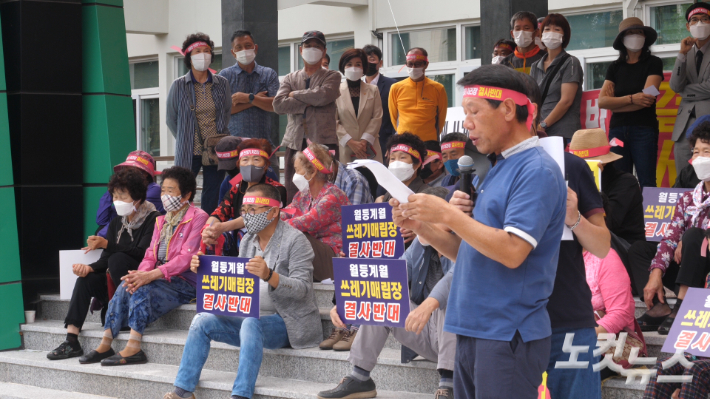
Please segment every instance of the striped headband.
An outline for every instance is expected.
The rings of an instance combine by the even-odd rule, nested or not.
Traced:
[[[441,150],[443,151],[448,150],[454,148],[458,148],[465,149],[465,147],[466,143],[461,141],[451,141],[453,142],[449,142],[443,143],[441,145]]]
[[[313,153],[309,148],[306,148],[303,152],[303,153],[311,163],[315,166],[318,171],[325,174],[329,174],[333,171],[329,169],[324,166]]]
[[[185,50],[185,53],[186,55],[196,48],[204,46],[210,47],[209,44],[203,41],[199,41],[192,44]]]
[[[254,155],[263,157],[268,160],[270,157],[268,153],[260,149],[256,148],[248,148],[239,152],[239,157],[240,159],[247,156],[252,156]]]
[[[277,200],[269,198],[253,196],[245,196],[243,198],[242,205],[254,204],[255,205],[262,205],[272,207],[276,207],[281,208],[281,202]]]
[[[413,157],[418,159],[421,164],[422,160],[422,159],[418,151],[409,146],[405,144],[398,144],[398,145],[391,147],[390,152],[392,153],[397,151],[404,152],[409,154]]]
[[[474,85],[465,86],[463,96],[465,98],[478,98],[502,101],[509,98],[513,100],[516,105],[522,106],[526,106],[528,111],[528,116],[526,122],[527,128],[531,130],[535,111],[535,107],[530,100],[525,94],[512,90],[495,87]]]

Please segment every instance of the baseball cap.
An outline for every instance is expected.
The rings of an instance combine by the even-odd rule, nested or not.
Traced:
[[[242,140],[240,138],[232,136],[227,136],[223,138],[216,144],[215,149],[218,159],[218,170],[233,170],[236,166],[236,160],[239,154],[238,147]]]
[[[127,166],[135,167],[140,169],[148,173],[152,176],[155,176],[161,174],[161,172],[156,170],[156,163],[153,157],[149,154],[140,150],[132,151],[128,156],[125,162],[118,165],[114,166],[114,172],[117,172],[123,168]]]
[[[326,41],[325,37],[323,33],[319,31],[307,31],[309,32],[305,32],[302,38],[302,42],[300,43],[304,43],[307,41],[311,39],[315,39],[319,41],[324,45],[322,46],[326,46]]]

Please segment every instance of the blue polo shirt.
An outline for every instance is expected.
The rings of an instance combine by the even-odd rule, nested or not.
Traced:
[[[550,318],[546,309],[547,303],[553,289],[566,210],[566,184],[559,167],[543,148],[535,146],[537,137],[525,141],[519,151],[504,152],[481,185],[474,212],[474,218],[485,225],[515,234],[531,244],[533,249],[523,263],[517,269],[511,269],[485,256],[463,240],[459,249],[445,320],[445,331],[465,336],[490,340],[511,341],[518,330],[524,342],[546,338],[551,335]]]

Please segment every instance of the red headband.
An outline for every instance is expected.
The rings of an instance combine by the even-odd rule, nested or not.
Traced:
[[[308,147],[307,149],[303,150],[303,153],[312,164],[316,167],[318,171],[324,173],[324,174],[328,174],[332,173],[332,171],[324,166],[317,158]]]
[[[454,148],[459,148],[464,149],[466,144],[465,142],[459,141],[451,141],[453,142],[449,142],[443,143],[441,145],[441,150],[443,151],[448,150]]]
[[[394,152],[398,151],[407,153],[411,155],[413,157],[418,159],[421,164],[422,160],[422,159],[418,151],[417,151],[411,147],[405,144],[398,144],[398,145],[391,147],[390,152]]]
[[[251,204],[259,205],[263,205],[271,207],[276,207],[280,208],[281,204],[280,201],[274,199],[262,197],[252,196],[243,197],[242,205]]]
[[[519,92],[512,90],[494,87],[474,85],[464,87],[464,98],[472,97],[502,101],[509,98],[513,100],[516,105],[522,106],[526,106],[528,111],[528,116],[526,122],[528,129],[531,129],[535,111],[535,107],[527,96]]]
[[[187,54],[191,53],[192,50],[199,47],[206,46],[211,48],[208,43],[201,41],[191,44],[185,51],[185,54]]]
[[[442,154],[438,152],[430,150],[427,150],[427,157],[424,163],[424,165],[426,165],[432,162],[437,159],[442,160],[443,160]]]
[[[597,157],[609,154],[611,147],[624,147],[623,141],[613,138],[609,143],[609,145],[597,147],[586,149],[575,150],[569,149],[569,152],[581,158],[590,158]]]
[[[411,54],[406,56],[406,60],[409,61],[415,61],[420,60],[428,62],[428,58],[426,56],[417,54]]]
[[[512,51],[513,51],[513,49],[510,45],[503,43],[501,43],[496,46],[496,47],[500,48],[504,48],[509,50]]]
[[[688,21],[694,15],[700,13],[710,14],[710,11],[705,8],[699,7],[691,11],[688,16]]]
[[[251,156],[255,155],[263,157],[268,160],[270,158],[268,153],[260,149],[254,148],[249,148],[242,150],[239,154],[240,159],[246,156]]]
[[[219,159],[229,159],[237,157],[238,153],[238,150],[235,150],[231,151],[223,152],[215,151],[218,158]]]

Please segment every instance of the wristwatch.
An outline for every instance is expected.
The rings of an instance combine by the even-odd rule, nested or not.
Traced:
[[[545,121],[541,121],[543,122],[540,122],[540,126],[544,129],[547,129],[548,127],[548,126]]]
[[[250,93],[249,96],[249,103],[252,104],[255,97],[256,96],[252,93]]]

